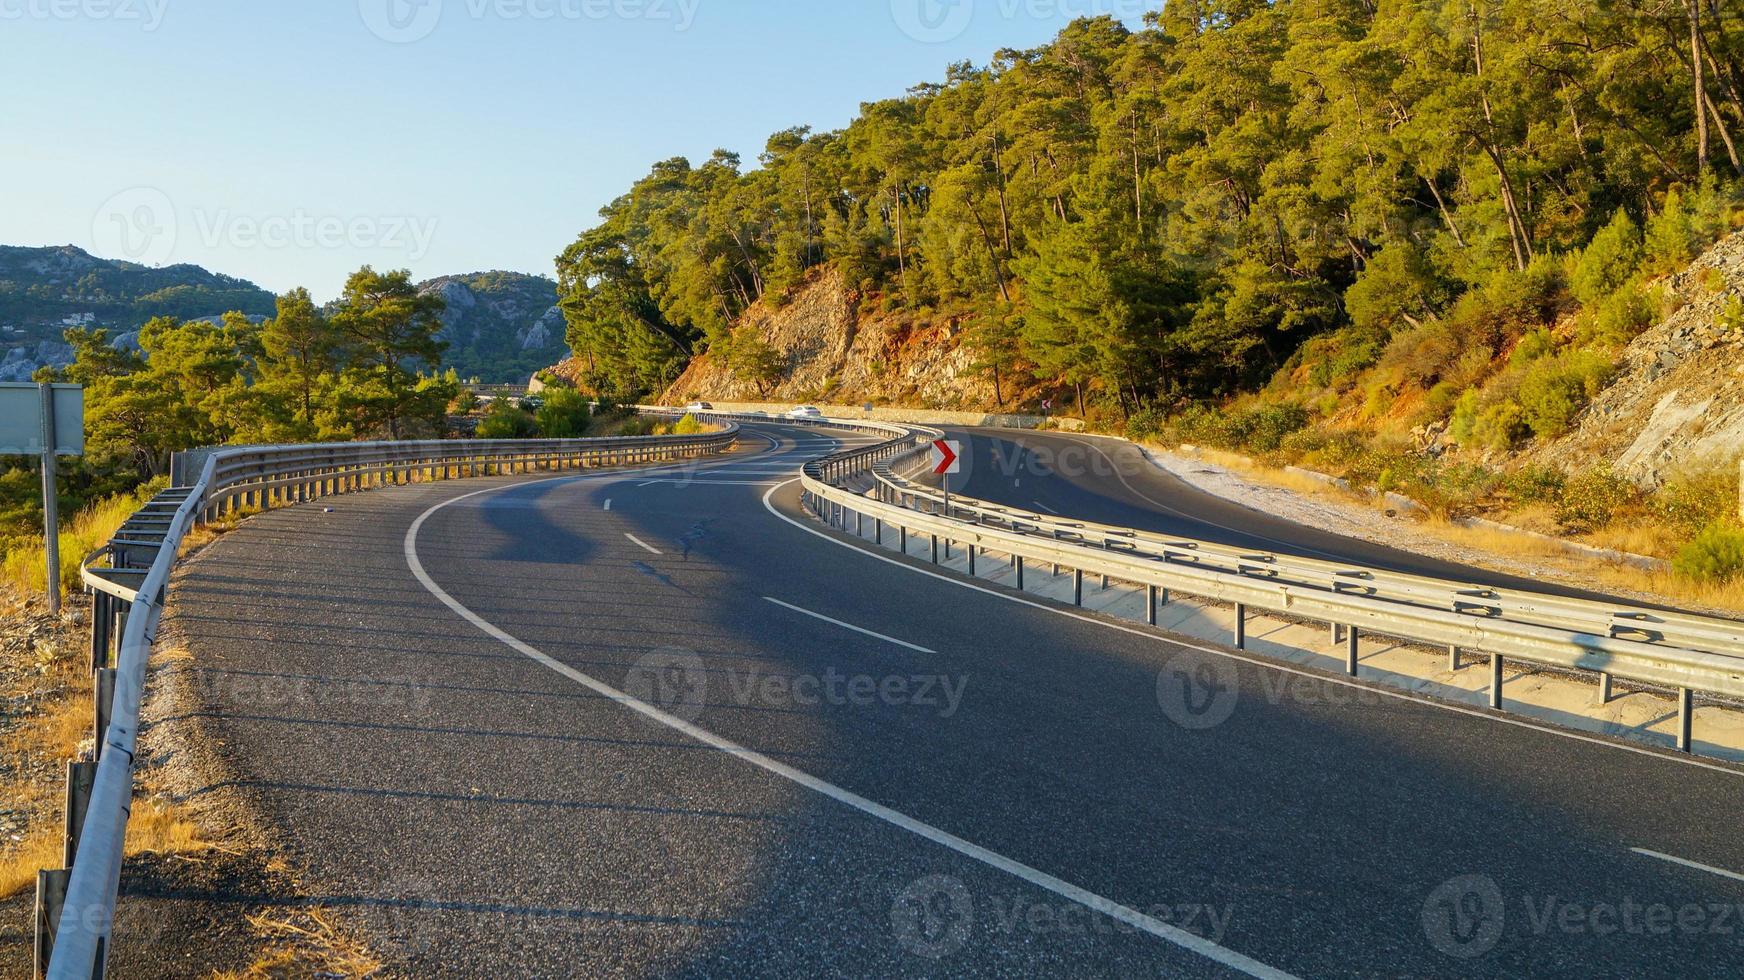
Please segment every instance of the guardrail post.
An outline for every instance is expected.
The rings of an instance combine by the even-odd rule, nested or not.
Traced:
[[[38,871],[35,907],[35,977],[46,976],[61,918],[71,873],[69,868]]]
[[[874,516],[875,543],[881,547],[882,545],[882,536],[883,522],[881,517]]]
[[[1073,597],[1074,605],[1078,606],[1082,606],[1083,580],[1083,573],[1081,569],[1073,569]]]
[[[1490,666],[1490,706],[1494,709],[1502,710],[1504,701],[1502,688],[1504,659],[1500,654],[1492,654]]]
[[[112,668],[103,668],[94,672],[93,678],[94,688],[94,756],[101,758],[107,729],[112,716],[115,681],[117,671]]]
[[[900,548],[903,554],[906,555],[908,546],[908,530],[905,524],[899,526],[899,538]]]
[[[73,866],[81,833],[83,828],[97,769],[96,761],[75,761],[68,762],[66,781],[66,798],[63,831],[63,866],[69,868]]]
[[[1158,585],[1146,585],[1146,619],[1147,625],[1153,626],[1157,625],[1158,615]]]
[[[109,605],[111,598],[107,593],[100,591],[92,591],[91,623],[91,669],[95,670],[108,665],[109,630],[112,624],[111,614]]]
[[[1450,672],[1457,672],[1462,669],[1460,650],[1457,644],[1451,644],[1448,646],[1449,668]]]
[[[1608,672],[1599,672],[1599,704],[1608,704],[1613,698],[1613,676]]]
[[[939,538],[937,534],[929,534],[931,551],[931,561],[934,565],[939,563]]]
[[[1246,649],[1246,623],[1247,613],[1245,604],[1237,603],[1234,608],[1234,624],[1233,628],[1234,638],[1234,646],[1238,649]]]
[[[977,547],[972,543],[966,545],[966,556],[967,560],[968,574],[972,577],[976,577],[976,559]]]
[[[1346,640],[1347,645],[1346,649],[1347,673],[1354,678],[1359,675],[1359,653],[1360,629],[1352,624],[1348,629]]]
[[[1677,748],[1680,752],[1688,753],[1692,751],[1694,696],[1691,688],[1684,687],[1679,689],[1678,701],[1679,709]]]
[[[1343,640],[1343,628],[1341,624],[1335,622],[1329,624],[1330,630],[1330,641],[1331,645],[1336,646]]]

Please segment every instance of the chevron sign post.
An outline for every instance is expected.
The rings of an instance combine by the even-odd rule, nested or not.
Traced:
[[[950,513],[950,476],[961,471],[961,457],[962,447],[960,441],[940,439],[933,442],[931,449],[931,458],[933,473],[940,476],[944,499],[944,512],[948,517]]]

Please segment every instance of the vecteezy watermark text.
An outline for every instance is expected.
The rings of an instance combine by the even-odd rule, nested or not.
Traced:
[[[0,0],[0,21],[17,21],[28,20],[53,21],[98,20],[137,23],[142,31],[151,32],[161,26],[170,0]]]
[[[1039,902],[1023,895],[995,894],[976,897],[960,879],[950,875],[928,875],[909,884],[893,898],[890,917],[896,942],[909,952],[928,959],[940,960],[966,947],[978,927],[987,936],[1038,935],[1089,936],[1137,934],[1140,926],[1074,902]],[[1197,902],[1157,903],[1143,909],[1145,916],[1217,943],[1228,931],[1232,916],[1230,908]]]
[[[678,648],[662,648],[639,658],[626,674],[624,687],[628,694],[687,721],[695,721],[708,705],[739,707],[868,707],[876,705],[917,708],[949,719],[960,709],[968,677],[926,673],[874,675],[845,673],[830,666],[820,673],[770,671],[726,665],[710,669],[696,653]]]
[[[925,43],[944,43],[957,39],[969,28],[978,9],[990,12],[1006,22],[1021,18],[1063,22],[1109,15],[1122,20],[1140,17],[1156,6],[1155,0],[891,0],[891,15],[898,28],[910,38]]]
[[[1454,959],[1473,959],[1491,952],[1510,932],[1527,937],[1543,937],[1548,935],[1587,936],[1602,939],[1617,937],[1723,937],[1734,943],[1744,936],[1744,903],[1726,901],[1671,903],[1639,900],[1627,895],[1612,901],[1579,901],[1554,895],[1519,894],[1511,902],[1494,879],[1479,873],[1452,878],[1431,891],[1420,912],[1423,930],[1433,948]]]
[[[567,22],[641,21],[671,25],[674,31],[687,31],[694,25],[702,0],[358,0],[359,13],[366,27],[378,37],[391,43],[409,44],[429,36],[440,23],[447,8],[476,21],[489,19],[505,21],[525,20],[538,23]]]

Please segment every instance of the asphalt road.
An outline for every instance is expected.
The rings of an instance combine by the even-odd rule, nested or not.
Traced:
[[[470,481],[398,488],[268,513],[210,547],[172,595],[212,734],[228,747],[232,783],[279,829],[306,886],[374,933],[397,974],[412,976],[1700,976],[1736,972],[1744,943],[1744,863],[1738,816],[1744,773],[1186,646],[1147,631],[1032,601],[832,537],[798,516],[794,468],[836,443],[819,432],[753,425],[740,455],[669,472]],[[1050,481],[1030,500],[1088,501]]]
[[[970,497],[1095,522],[1316,559],[1329,560],[1491,586],[1594,599],[1608,599],[1604,593],[1530,579],[1438,559],[1329,532],[1270,515],[1199,490],[1148,462],[1133,443],[1108,437],[1046,432],[1020,432],[1004,429],[966,428],[949,430],[965,444],[965,466],[952,488]]]

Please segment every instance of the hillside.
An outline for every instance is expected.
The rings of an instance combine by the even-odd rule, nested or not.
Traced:
[[[1724,238],[1690,266],[1661,283],[1675,310],[1626,346],[1616,379],[1595,398],[1568,435],[1527,452],[1524,458],[1572,471],[1601,460],[1640,486],[1653,488],[1677,473],[1728,464],[1744,453],[1744,320],[1738,313],[1744,292],[1744,235],[1743,231]]]
[[[214,273],[194,265],[179,265],[157,268],[97,258],[72,245],[53,247],[0,246],[0,381],[26,381],[38,366],[67,364],[72,351],[62,340],[62,331],[71,326],[107,326],[116,337],[135,331],[154,316],[167,315],[185,319],[215,316],[234,310],[257,316],[270,316],[274,311],[274,295],[247,281]]]
[[[780,353],[781,377],[763,385],[734,372],[727,358],[711,352],[698,356],[662,397],[669,401],[712,400],[828,401],[840,403],[989,411],[998,407],[990,373],[975,369],[973,355],[961,342],[965,317],[921,314],[901,310],[873,313],[863,308],[860,295],[846,288],[841,273],[832,267],[817,268],[779,307],[764,300],[752,305],[736,323],[735,340],[750,335]],[[1014,393],[1003,391],[1008,408]]]
[[[443,365],[455,368],[463,378],[475,377],[486,383],[525,383],[535,371],[549,365],[566,352],[565,325],[558,301],[556,284],[548,278],[512,272],[491,271],[435,278],[419,284],[420,292],[439,294],[446,304],[439,338],[448,343]]]

